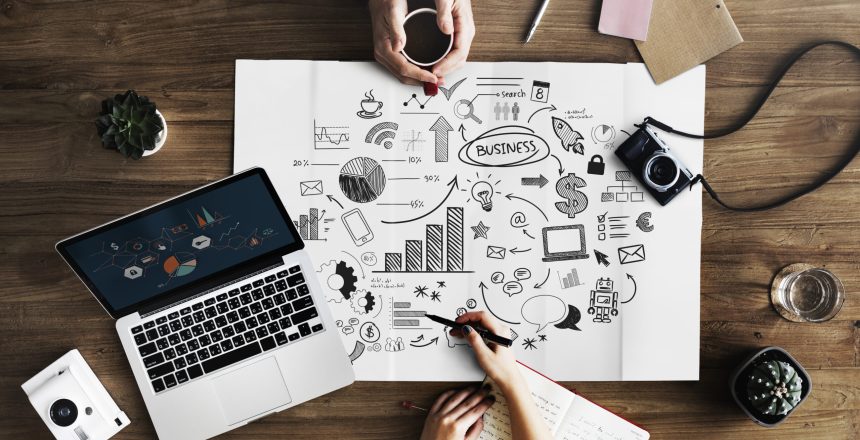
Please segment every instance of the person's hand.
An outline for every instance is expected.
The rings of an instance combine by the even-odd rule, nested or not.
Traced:
[[[433,66],[432,73],[438,77],[443,78],[449,73],[463,66],[467,59],[472,41],[475,35],[475,28],[470,0],[436,0],[438,27],[446,34],[454,33],[452,49],[443,59]]]
[[[475,31],[470,0],[436,0],[437,22],[441,31],[447,34],[455,33],[451,52],[433,67],[432,73],[409,62],[401,52],[407,41],[403,25],[408,10],[406,0],[370,0],[369,5],[372,22],[375,59],[397,77],[399,81],[405,84],[419,85],[423,82],[441,83],[444,76],[465,63]]]
[[[489,389],[472,386],[461,390],[449,390],[439,396],[430,409],[421,436],[421,440],[476,440],[483,429],[483,414],[494,404],[494,398],[489,395]]]
[[[487,344],[474,329],[473,325],[479,326],[499,336],[508,337],[510,330],[491,315],[483,310],[475,312],[468,312],[458,317],[455,321],[461,324],[468,324],[462,331],[453,330],[449,332],[453,336],[465,337],[474,350],[476,358],[479,364],[489,377],[502,387],[510,386],[516,379],[520,378],[514,354],[509,348],[492,343]]]

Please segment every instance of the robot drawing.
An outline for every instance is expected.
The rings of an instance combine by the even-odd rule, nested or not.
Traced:
[[[599,278],[596,282],[595,290],[590,290],[590,298],[587,314],[594,315],[593,322],[602,323],[611,323],[610,316],[618,316],[618,292],[614,290],[613,280],[606,278]]]

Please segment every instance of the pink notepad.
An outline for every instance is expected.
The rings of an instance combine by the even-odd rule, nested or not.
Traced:
[[[652,0],[603,0],[598,31],[603,34],[617,36],[636,40],[645,41],[647,37],[652,7]]]

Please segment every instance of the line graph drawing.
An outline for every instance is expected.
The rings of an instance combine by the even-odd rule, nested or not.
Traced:
[[[426,105],[435,95],[429,96],[422,100],[418,98],[417,94],[413,93],[408,100],[403,102],[403,107],[407,107],[414,101],[418,105],[420,109],[424,109]]]
[[[335,126],[317,125],[314,118],[313,125],[313,141],[315,150],[325,150],[348,149],[348,147],[340,145],[350,141],[349,126]]]
[[[222,233],[218,240],[219,242],[223,240],[226,236],[228,236],[238,228],[239,224],[239,222],[237,222],[234,226],[230,227],[226,232]]]
[[[406,134],[406,138],[401,140],[405,145],[405,150],[408,152],[414,152],[419,151],[420,147],[426,140],[422,138],[422,132],[414,130],[409,130],[411,131]]]

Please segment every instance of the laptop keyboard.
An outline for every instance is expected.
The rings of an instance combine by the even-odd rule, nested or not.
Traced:
[[[300,267],[296,266],[253,280],[234,289],[133,327],[131,331],[154,392],[158,393],[283,345],[294,342],[322,331],[324,326],[317,319],[318,313]]]

